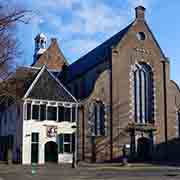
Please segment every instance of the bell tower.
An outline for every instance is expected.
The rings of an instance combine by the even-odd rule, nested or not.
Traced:
[[[34,56],[34,60],[33,64],[35,64],[35,63],[41,55],[45,52],[47,43],[47,38],[43,33],[39,33],[35,38],[34,41],[35,39],[35,49]]]

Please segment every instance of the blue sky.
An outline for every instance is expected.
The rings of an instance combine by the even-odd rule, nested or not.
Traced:
[[[70,63],[89,51],[114,34],[119,31],[134,19],[134,8],[138,5],[144,5],[147,9],[146,14],[146,18],[149,25],[164,52],[166,56],[170,58],[171,66],[171,79],[176,80],[180,86],[180,26],[179,20],[180,16],[180,0],[112,0],[39,0],[10,0],[14,3],[33,11],[31,15],[31,22],[27,25],[20,25],[18,28],[18,36],[23,52],[21,63],[27,64],[27,65],[32,63],[32,59],[34,47],[34,38],[37,33],[42,32],[48,37],[49,41],[51,37],[56,37],[63,52]]]

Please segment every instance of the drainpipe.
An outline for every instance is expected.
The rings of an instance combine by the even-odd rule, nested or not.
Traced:
[[[77,105],[76,103],[75,111],[76,115],[75,113],[75,119],[76,125],[72,127],[75,131],[74,134],[75,132],[74,136],[75,134],[75,145],[73,155],[72,164],[72,168],[76,168],[77,167],[78,153],[78,142],[79,128],[78,112],[78,108],[79,104]]]
[[[85,119],[84,110],[84,106],[81,106],[82,120],[82,158],[83,162],[85,159]]]
[[[167,125],[168,127],[167,118],[167,89],[166,74],[166,62],[167,61],[163,60],[161,62],[163,66],[163,82],[164,98],[164,126],[165,130],[164,128],[165,145],[166,146],[165,149],[166,149],[165,152],[165,156],[167,159],[168,155],[168,131],[167,127],[168,129]]]
[[[113,86],[112,81],[112,58],[113,48],[112,46],[111,51],[107,52],[109,53],[108,58],[109,56],[109,65],[110,75],[109,77],[110,83],[109,87],[110,85],[109,90],[110,88],[110,160],[113,160],[113,106],[112,108],[113,104],[113,94],[112,90]]]

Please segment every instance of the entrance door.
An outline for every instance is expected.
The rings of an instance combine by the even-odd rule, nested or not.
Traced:
[[[38,143],[36,144],[31,144],[31,162],[34,163],[38,163],[38,154],[39,148],[38,147]]]
[[[39,151],[39,133],[34,132],[32,133],[31,146],[31,163],[38,163],[39,155],[38,157]]]
[[[138,148],[137,150],[139,159],[142,160],[149,160],[150,158],[151,147],[151,143],[149,139],[144,137],[140,138],[138,140]]]
[[[52,141],[48,142],[45,144],[45,162],[56,162],[57,164],[58,160],[58,148],[56,143]]]

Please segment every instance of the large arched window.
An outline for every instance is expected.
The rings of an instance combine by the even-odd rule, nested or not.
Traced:
[[[95,102],[91,102],[89,108],[89,122],[88,122],[90,130],[89,128],[89,130],[92,136],[105,136],[106,132],[105,121],[105,115],[106,111],[105,104],[101,101],[93,101]]]
[[[141,63],[135,64],[133,71],[134,83],[134,118],[136,123],[149,123],[153,122],[153,77],[152,68],[147,64],[143,62],[139,62]]]

